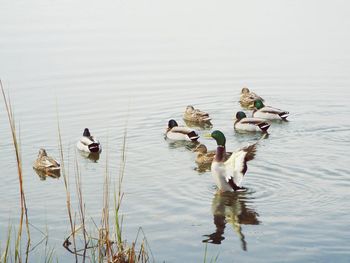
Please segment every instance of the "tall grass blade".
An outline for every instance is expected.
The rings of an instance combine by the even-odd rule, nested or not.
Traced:
[[[64,183],[66,194],[66,205],[70,224],[71,232],[73,236],[73,249],[75,256],[75,262],[78,262],[78,258],[76,254],[76,246],[75,233],[75,229],[73,221],[71,206],[71,202],[69,186],[69,182],[68,173],[67,175],[65,171],[64,158],[61,132],[59,119],[58,106],[57,99],[56,102],[56,113],[57,121],[58,141],[60,154],[61,164],[61,171],[64,179]],[[63,245],[66,248],[65,244],[66,240]]]
[[[0,80],[0,84],[3,97],[8,118],[8,123],[9,121],[12,136],[13,144],[15,151],[18,175],[20,191],[20,204],[21,210],[19,228],[17,236],[16,244],[15,257],[15,262],[21,262],[20,256],[20,245],[22,236],[23,220],[25,216],[27,238],[26,263],[28,260],[28,254],[30,243],[30,238],[29,221],[28,217],[27,210],[25,195],[23,183],[22,162],[20,151],[20,146],[18,141],[17,136],[14,117],[13,111],[10,103],[5,94],[3,86],[1,79]]]
[[[8,258],[10,249],[11,231],[12,233],[11,229],[12,230],[10,226],[9,227],[7,235],[7,239],[6,241],[5,250],[3,254],[2,254],[0,258],[0,262],[7,263]]]

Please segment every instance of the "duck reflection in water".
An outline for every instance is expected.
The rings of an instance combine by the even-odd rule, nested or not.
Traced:
[[[213,126],[211,122],[209,121],[204,122],[200,122],[200,123],[187,120],[184,120],[184,121],[188,127],[197,129],[198,130],[210,130]]]
[[[231,225],[239,237],[241,242],[241,246],[244,251],[247,251],[247,243],[244,236],[241,225],[256,225],[260,224],[258,218],[259,214],[251,208],[246,206],[247,196],[248,192],[226,192],[222,193],[216,193],[212,201],[212,210],[214,223],[216,228],[215,232],[209,235],[205,235],[208,239],[202,241],[206,243],[220,244],[225,239],[224,235],[224,231],[227,223]]]
[[[175,141],[167,140],[168,141],[168,145],[170,149],[177,149],[184,148],[190,151],[194,151],[192,150],[195,149],[199,143],[199,142],[180,141]]]
[[[88,159],[93,162],[97,163],[100,157],[100,153],[95,153],[91,152],[91,153],[80,151],[79,151],[81,156],[87,159]]]
[[[41,181],[47,180],[46,179],[47,177],[54,178],[54,179],[58,179],[60,176],[60,170],[52,171],[44,171],[33,168],[33,169],[39,177]]]

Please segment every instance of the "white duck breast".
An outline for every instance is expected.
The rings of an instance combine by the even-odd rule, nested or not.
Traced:
[[[280,109],[271,107],[270,106],[266,106],[262,108],[253,112],[253,117],[261,118],[271,120],[284,120],[289,116],[289,112],[288,111],[284,111]]]
[[[234,124],[234,128],[237,130],[242,131],[259,132],[263,131],[264,132],[268,131],[267,130],[270,126],[270,124],[265,121],[267,120],[260,118],[244,118]]]
[[[77,148],[81,151],[87,152],[90,153],[100,153],[102,150],[101,146],[99,141],[97,140],[92,136],[86,137],[88,136],[83,136],[77,143]]]
[[[167,131],[166,136],[169,139],[173,140],[177,140],[196,141],[199,137],[199,136],[195,131],[191,129],[186,127],[181,127],[177,126],[172,128]]]

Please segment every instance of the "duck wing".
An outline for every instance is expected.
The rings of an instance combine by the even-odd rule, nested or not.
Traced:
[[[209,116],[209,114],[205,112],[201,111],[197,109],[193,111],[192,116],[194,118],[196,118],[203,121],[209,121],[212,119]]]
[[[240,121],[240,123],[245,124],[252,124],[257,125],[263,122],[266,122],[266,120],[259,118],[255,118],[251,117],[253,118],[245,118]]]
[[[267,131],[267,130],[270,126],[270,125],[265,119],[250,117],[252,118],[245,118],[240,121],[241,124],[245,124],[258,126],[262,131]]]
[[[45,168],[49,168],[60,167],[60,165],[56,160],[51,157],[47,156],[44,156],[41,163]]]
[[[186,135],[192,140],[198,139],[199,137],[199,135],[193,130],[189,128],[185,127],[181,127],[177,126],[178,127],[173,127],[170,131],[174,133],[178,133]]]
[[[246,163],[254,158],[256,150],[256,144],[254,144],[242,148],[232,154],[230,158],[223,164],[225,164],[226,174],[226,180],[231,186],[234,190],[238,190],[237,189],[241,184],[245,173],[246,173],[247,169],[247,165]]]
[[[81,136],[80,142],[85,145],[88,146],[93,143],[95,143],[99,144],[99,141],[97,140],[92,136],[86,137],[88,136],[83,136],[82,138]]]
[[[92,143],[94,142],[89,138],[91,137],[85,137],[85,136],[81,138],[80,141],[82,144],[87,146],[91,144]]]
[[[288,117],[289,113],[290,112],[286,111],[276,108],[270,106],[266,106],[260,110],[263,112],[273,114],[279,115],[282,119],[286,119]]]
[[[197,109],[194,111],[194,114],[204,117],[209,117],[209,114],[205,112],[201,111]]]

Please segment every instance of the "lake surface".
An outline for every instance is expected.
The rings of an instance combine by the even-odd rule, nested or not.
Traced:
[[[344,1],[240,1],[215,3],[211,1],[107,1],[103,3],[86,1],[37,1],[2,2],[0,12],[0,77],[11,98],[20,135],[25,189],[29,218],[32,225],[49,233],[49,242],[60,262],[73,262],[74,258],[62,247],[63,240],[70,233],[63,178],[41,180],[31,167],[40,147],[45,147],[50,155],[59,158],[56,105],[58,109],[65,157],[70,176],[73,204],[77,212],[74,179],[74,161],[78,160],[82,178],[83,192],[88,217],[99,223],[103,204],[103,186],[106,162],[112,178],[118,177],[124,129],[127,128],[127,160],[123,187],[125,194],[122,206],[124,237],[130,242],[135,239],[138,228],[143,227],[156,262],[203,262],[207,242],[207,261],[218,256],[218,262],[350,262],[350,170],[348,153],[350,146],[349,100],[350,96],[350,63],[349,4]],[[290,111],[289,122],[273,123],[269,131],[270,135],[259,143],[256,158],[248,163],[248,170],[243,185],[248,188],[247,192],[217,196],[211,172],[196,172],[195,155],[184,145],[164,140],[164,133],[168,120],[173,118],[183,125],[182,113],[189,103],[211,114],[214,129],[221,129],[227,137],[227,149],[231,151],[259,140],[259,134],[237,134],[233,129],[233,116],[241,108],[238,102],[241,88],[245,85],[264,98],[267,104]],[[0,120],[0,161],[2,170],[0,184],[0,241],[4,244],[8,224],[18,224],[19,190],[14,151],[4,106],[1,101]],[[75,145],[86,126],[100,140],[104,149],[97,163],[85,158],[75,151]],[[42,262],[43,252],[36,250],[30,254],[30,262]],[[202,137],[200,141],[215,150],[215,142]],[[33,242],[40,240],[43,235],[32,229]],[[211,130],[199,130],[200,136]]]

